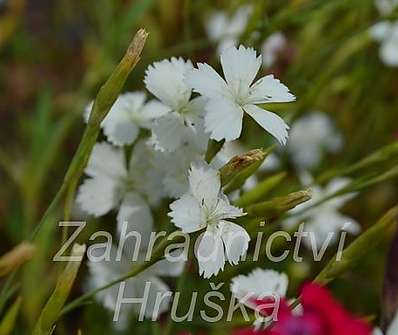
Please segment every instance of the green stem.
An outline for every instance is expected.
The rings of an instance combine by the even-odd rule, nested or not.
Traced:
[[[101,122],[106,116],[121,91],[128,76],[138,62],[148,34],[141,28],[137,33],[124,56],[120,62],[112,73],[109,78],[100,89],[98,94],[95,100],[90,114],[90,118],[87,125],[81,141],[64,178],[63,183],[32,235],[32,239],[35,239],[39,231],[58,206],[71,184],[77,183],[82,175],[87,162],[90,156],[92,149],[96,142],[100,129]]]
[[[82,295],[65,306],[62,311],[60,315],[65,315],[65,314],[86,303],[88,299],[92,298],[97,294],[111,287],[136,276],[144,271],[154,264],[163,259],[165,249],[170,245],[178,242],[179,238],[171,239],[170,240],[169,236],[163,239],[158,246],[153,252],[150,260],[140,264],[128,273],[104,285],[86,293]]]

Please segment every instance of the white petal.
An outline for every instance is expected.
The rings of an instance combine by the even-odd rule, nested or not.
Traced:
[[[206,227],[206,217],[204,212],[197,199],[191,195],[185,194],[179,199],[170,204],[171,213],[170,211],[168,214],[171,218],[172,222],[185,233],[189,233],[194,232]]]
[[[218,200],[218,196],[220,192],[221,186],[220,176],[218,171],[212,168],[204,162],[196,162],[191,164],[191,168],[189,174],[189,178],[190,190],[193,196],[196,198],[198,203],[207,208],[212,209],[216,207]]]
[[[233,87],[235,93],[244,86],[248,88],[255,78],[261,66],[262,61],[261,56],[257,57],[256,51],[252,48],[246,48],[241,44],[238,49],[234,46],[223,51],[221,55],[221,62],[224,74],[228,85]]]
[[[221,39],[217,47],[217,55],[221,56],[224,51],[232,47],[236,47],[237,46],[239,42],[237,38],[229,36],[230,37],[225,37]]]
[[[341,177],[337,177],[330,181],[326,187],[325,188],[324,193],[324,197],[327,197],[339,191],[340,191],[351,183],[353,181],[349,178]],[[335,197],[327,202],[326,203],[327,206],[336,210],[342,207],[349,201],[353,199],[357,194],[358,193],[353,192],[347,194]]]
[[[281,144],[285,145],[288,137],[288,132],[289,126],[285,123],[283,119],[276,114],[262,109],[254,105],[245,105],[244,109],[249,115],[255,119],[258,124],[278,140]]]
[[[227,24],[227,17],[224,12],[220,11],[214,11],[210,16],[206,24],[206,30],[210,40],[215,41],[217,41],[222,38],[225,33]]]
[[[88,261],[89,276],[89,280],[88,284],[90,289],[95,289],[104,285],[118,278],[127,272],[129,268],[128,263],[123,260],[116,261],[117,251],[117,247],[111,246],[110,261],[106,260],[102,261]],[[105,307],[113,311],[116,307],[116,303],[119,286],[116,285],[97,294],[96,298],[99,302],[103,303]],[[126,290],[132,295],[136,294],[131,280],[127,280],[126,283]],[[95,251],[102,254],[106,252],[99,248]]]
[[[353,235],[359,235],[362,230],[362,228],[360,224],[356,221],[350,217],[342,215],[341,214],[342,222],[344,222],[344,223],[341,227],[340,231],[345,231]]]
[[[239,7],[232,17],[227,27],[226,33],[228,36],[239,37],[245,30],[250,16],[253,10],[252,6],[250,5],[247,5]]]
[[[120,115],[107,118],[103,125],[104,133],[107,137],[108,141],[117,146],[122,146],[131,144],[137,139],[139,131],[137,124],[133,122],[127,114],[124,115],[120,114]]]
[[[115,207],[120,199],[119,191],[118,186],[112,179],[106,178],[87,178],[79,188],[77,198],[76,200],[83,210],[89,214],[93,215],[97,217],[105,214]]]
[[[181,118],[175,113],[170,113],[157,119],[152,129],[152,140],[157,150],[164,151],[168,151],[172,152],[178,149],[183,143],[185,141],[187,130],[186,126],[183,124]]]
[[[221,219],[230,219],[240,217],[246,215],[243,211],[243,210],[237,207],[231,205],[227,196],[226,195],[221,193],[218,198],[218,200],[214,215]]]
[[[383,15],[387,15],[391,13],[398,5],[398,1],[396,0],[375,0],[374,2],[376,7],[382,16]]]
[[[139,128],[132,116],[142,108],[146,97],[144,92],[133,92],[120,95],[114,104],[102,123],[104,133],[112,144],[119,146],[121,146],[133,143],[138,136]]]
[[[170,262],[167,258],[156,263],[150,268],[152,272],[159,276],[163,276],[176,277],[180,276],[184,269],[186,256],[183,255],[184,250],[178,250],[172,252],[170,256],[174,260]],[[180,259],[181,256],[181,261]]]
[[[188,130],[185,136],[185,145],[189,145],[204,153],[206,152],[209,139],[209,135],[205,131],[204,123],[205,111],[205,107],[208,100],[203,97],[198,97],[191,100],[187,106],[187,111],[183,114],[184,122],[187,126]]]
[[[141,236],[140,247],[142,250],[148,245],[151,233],[155,231],[152,214],[147,202],[137,193],[133,192],[129,192],[124,197],[117,216],[117,228],[119,235],[123,232],[126,236],[129,232],[137,232]],[[132,246],[129,250],[133,249]],[[131,240],[135,240],[132,237]]]
[[[187,192],[188,188],[188,178],[186,174],[184,173],[170,173],[164,177],[162,183],[164,187],[167,194],[172,198],[178,198],[182,196],[183,194]]]
[[[382,60],[386,65],[391,66],[393,67],[398,66],[398,37],[394,37],[396,38],[390,38],[385,41],[382,45],[380,49],[380,56]]]
[[[232,279],[231,288],[232,294],[239,299],[242,299],[249,296],[255,299],[262,299],[274,296],[285,297],[288,289],[288,278],[286,274],[277,272],[273,270],[266,270],[258,268],[252,271],[248,276],[240,275]]]
[[[191,88],[184,82],[186,73],[193,68],[191,61],[185,61],[181,58],[172,58],[169,60],[164,60],[150,65],[146,71],[145,79],[144,81],[148,90],[165,104],[175,110],[179,109],[180,107],[188,102],[191,95]]]
[[[397,312],[395,317],[390,325],[386,335],[394,335],[398,334],[398,312]]]
[[[137,121],[140,125],[141,127],[150,128],[153,126],[153,121],[165,115],[170,112],[170,108],[156,100],[151,100],[145,104],[138,115],[136,115]]]
[[[230,264],[236,265],[240,260],[246,253],[250,239],[250,237],[245,229],[238,225],[227,221],[222,221],[219,225],[221,232],[222,239],[224,244],[226,253],[226,257]]]
[[[199,93],[206,98],[210,98],[231,97],[226,83],[216,71],[212,67],[205,63],[198,63],[197,66],[198,68],[191,71],[187,73],[186,80],[187,84],[191,86],[195,92]]]
[[[188,105],[187,110],[184,114],[184,120],[188,123],[193,127],[198,126],[203,126],[204,121],[205,109],[207,101],[207,99],[203,97],[198,97],[193,99],[192,99]]]
[[[350,178],[344,177],[338,177],[333,179],[328,183],[328,184],[325,189],[326,196],[327,196],[331,195],[349,185],[352,181]]]
[[[214,139],[218,141],[224,139],[227,141],[231,141],[236,139],[240,136],[242,129],[243,110],[237,105],[225,99],[212,99],[207,103],[206,108],[207,113],[205,117],[205,130],[210,133],[210,138]]]
[[[338,212],[325,210],[320,210],[308,220],[306,220],[305,231],[312,233],[315,242],[318,249],[324,244],[327,239],[330,239],[330,243],[335,243],[339,237],[339,233],[343,230],[353,234],[357,234],[361,231],[361,227],[356,221],[349,217],[343,215]],[[307,246],[311,247],[311,236],[303,240]]]
[[[115,148],[111,145],[105,142],[95,144],[85,171],[86,174],[92,177],[97,177],[101,178],[106,177],[117,180],[117,179],[124,178],[127,174],[125,165],[124,154],[122,150]]]
[[[263,44],[262,47],[262,52],[263,62],[264,66],[268,67],[272,66],[275,61],[276,60],[279,53],[285,48],[287,41],[285,36],[280,32],[275,32],[269,36]]]
[[[198,259],[199,269],[199,274],[205,278],[209,278],[214,275],[218,275],[219,271],[224,269],[225,259],[224,248],[222,240],[220,235],[218,231],[211,231],[207,230],[204,234],[201,235],[198,248],[196,252],[196,258]]]
[[[276,102],[290,102],[295,100],[295,96],[289,92],[288,87],[283,84],[277,79],[272,75],[268,75],[261,78],[257,81],[250,87],[249,98],[250,103],[257,104],[261,103]]]
[[[145,308],[144,317],[151,318],[154,311],[156,317],[160,314],[167,310],[170,299],[166,298],[160,305],[159,309],[155,311],[156,294],[161,294],[170,291],[166,284],[158,278],[150,274],[151,272],[147,270],[135,277],[125,281],[125,288],[123,293],[123,297],[128,298],[144,298],[147,283],[150,283],[147,298],[145,302]],[[89,279],[89,288],[94,289],[100,287],[124,275],[130,271],[134,263],[124,258],[116,262],[117,249],[112,245],[110,261],[96,262],[88,262],[90,276]],[[108,310],[114,311],[116,307],[119,288],[119,285],[115,285],[105,290],[100,292],[96,295],[96,299],[104,305]],[[122,304],[120,313],[120,318],[118,324],[118,328],[123,327],[126,323],[132,310],[136,313],[133,314],[140,315],[141,304]]]
[[[370,33],[373,38],[378,41],[382,41],[391,35],[392,25],[390,22],[384,21],[385,22],[381,22],[377,23],[370,28]]]
[[[146,99],[146,95],[144,92],[138,91],[136,92],[128,92],[121,95],[119,97],[117,100],[118,103],[120,103],[120,108],[124,108],[129,110],[134,111],[138,110],[142,108],[144,104]],[[114,107],[116,104],[115,102]]]
[[[158,167],[163,176],[162,184],[163,184],[166,193],[173,198],[178,198],[189,190],[188,174],[192,162],[201,160],[203,155],[203,151],[198,151],[197,147],[189,145],[184,145],[174,152],[158,152]]]
[[[336,152],[342,147],[343,139],[340,133],[334,125],[331,119],[327,114],[319,112],[313,112],[299,118],[299,119],[294,122],[289,133],[288,150],[296,166],[300,169],[307,169],[318,166],[322,157],[323,151],[332,152]]]
[[[134,185],[134,189],[147,197],[150,204],[156,206],[162,198],[166,196],[161,184],[164,176],[161,173],[158,168],[159,161],[158,156],[159,152],[154,150],[153,147],[148,144],[144,139],[137,142],[132,153],[129,166],[129,177],[132,181]]]

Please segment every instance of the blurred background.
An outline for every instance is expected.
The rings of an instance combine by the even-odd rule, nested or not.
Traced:
[[[208,63],[219,69],[218,52],[222,39],[211,25],[215,14],[221,14],[230,19],[244,6],[250,6],[250,12],[241,29],[238,22],[232,23],[231,33],[237,41],[269,54],[270,59],[262,68],[262,74],[273,73],[297,96],[297,103],[270,107],[291,124],[309,112],[320,111],[329,117],[341,135],[343,142],[339,151],[327,154],[311,171],[316,178],[340,168],[351,166],[372,153],[398,140],[398,69],[385,63],[380,55],[381,42],[372,38],[369,29],[378,22],[398,19],[398,11],[381,12],[372,0],[269,0],[240,1],[236,0],[84,0],[0,0],[0,255],[27,239],[58,189],[84,129],[83,109],[93,98],[122,56],[136,30],[142,26],[150,33],[141,61],[130,76],[124,90],[144,89],[143,78],[146,67],[154,61],[175,56]],[[0,300],[0,313],[4,313],[17,296],[22,296],[22,305],[13,334],[29,334],[54,285],[59,268],[49,261],[57,249],[53,242],[61,234],[53,227],[40,235],[40,248],[32,261],[20,270],[8,296]],[[332,288],[350,309],[377,321],[380,314],[380,298],[387,245],[365,258],[350,272],[333,283]],[[365,189],[343,211],[357,220],[365,230],[398,201],[398,179],[390,178]],[[63,317],[57,327],[55,334],[89,334],[130,333],[113,329],[110,314],[98,304],[90,304]],[[278,148],[279,170],[287,172],[287,178],[274,194],[283,194],[299,187],[297,171],[288,153]],[[274,142],[255,123],[246,120],[243,141],[246,148],[266,147]],[[396,153],[362,170],[356,170],[350,177],[358,180],[366,176],[379,176],[398,164]],[[325,264],[302,266],[287,263],[284,268],[293,279],[292,292],[306,278],[312,278]],[[73,290],[73,297],[78,296],[85,288],[85,265]],[[130,326],[139,334],[149,334],[153,328],[149,322]],[[194,329],[221,334],[230,332],[226,329],[206,329],[207,325],[196,324]],[[104,224],[105,220],[93,223],[91,231]],[[265,46],[270,36],[274,36],[274,42]]]

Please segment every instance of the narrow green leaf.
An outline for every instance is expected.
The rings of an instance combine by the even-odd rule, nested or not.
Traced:
[[[56,207],[63,197],[71,184],[77,183],[83,172],[91,153],[92,149],[96,142],[100,129],[101,123],[106,116],[119,95],[130,73],[133,69],[140,59],[141,53],[144,47],[148,34],[144,29],[140,29],[135,35],[124,56],[110,76],[100,89],[95,99],[83,137],[65,175],[63,184],[59,190],[33,233],[33,237],[35,237],[43,224]]]
[[[33,331],[33,335],[48,335],[52,333],[55,328],[55,324],[57,321],[61,311],[68,297],[78,272],[86,249],[85,245],[74,244],[71,255],[74,259],[69,262],[60,276],[57,283],[56,288],[44,307]]]
[[[350,269],[363,257],[375,249],[393,235],[396,229],[397,225],[398,205],[390,210],[373,226],[361,235],[342,252],[341,259],[333,258],[323,270],[319,274],[314,281],[322,285],[325,285],[332,281],[343,273]]]
[[[17,299],[7,312],[2,320],[0,324],[0,335],[7,335],[11,334],[15,326],[15,324],[21,304],[22,299],[20,298],[22,297],[18,297]]]

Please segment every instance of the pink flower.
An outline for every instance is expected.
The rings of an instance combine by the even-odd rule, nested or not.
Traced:
[[[289,310],[285,308],[280,308],[278,316],[278,322],[270,329],[261,330],[256,332],[252,329],[241,329],[234,332],[234,335],[330,335],[370,335],[372,331],[369,325],[365,322],[355,317],[343,308],[326,289],[316,284],[308,284],[303,287],[301,298],[301,303],[303,312],[299,314],[293,313]],[[286,302],[282,302],[282,306],[286,306]]]

